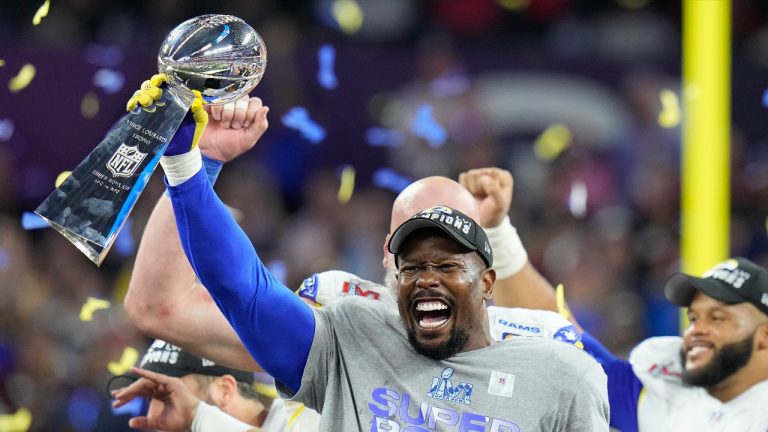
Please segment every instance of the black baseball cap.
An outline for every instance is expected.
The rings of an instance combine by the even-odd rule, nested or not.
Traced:
[[[486,234],[482,228],[470,217],[459,211],[443,205],[439,205],[421,211],[407,220],[397,228],[390,238],[388,245],[388,250],[395,255],[395,264],[399,267],[397,256],[406,239],[416,231],[427,228],[437,228],[441,230],[458,243],[471,250],[478,252],[488,267],[492,267],[493,261],[492,250]]]
[[[250,385],[254,382],[253,373],[231,368],[217,364],[211,361],[194,355],[173,344],[157,339],[151,345],[139,364],[141,368],[173,377],[181,377],[191,374],[196,374],[214,376],[231,375],[238,381]]]
[[[717,300],[730,304],[748,302],[752,304],[762,312],[768,315],[768,270],[761,266],[745,258],[737,257],[721,262],[709,270],[701,277],[697,277],[682,273],[676,273],[667,280],[664,290],[666,297],[671,303],[688,308],[697,290]]]

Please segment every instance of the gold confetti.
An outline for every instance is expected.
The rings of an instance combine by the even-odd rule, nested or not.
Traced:
[[[35,26],[39,24],[45,16],[47,16],[49,11],[50,5],[50,0],[45,0],[45,2],[38,9],[36,13],[33,18],[32,22]]]
[[[358,3],[354,0],[335,0],[332,5],[332,13],[342,31],[348,34],[356,33],[362,27],[363,21],[363,13]]]
[[[350,200],[354,190],[355,178],[355,171],[354,167],[350,166],[346,166],[342,171],[341,175],[341,179],[340,186],[337,197],[339,202],[343,204],[348,202]]]
[[[27,87],[35,76],[36,72],[35,68],[32,64],[28,63],[21,68],[19,72],[15,77],[11,78],[8,85],[9,89],[12,93],[16,93],[22,90]]]
[[[0,67],[4,66],[6,63],[4,59],[0,59]]]
[[[13,414],[8,414],[0,415],[0,431],[26,432],[30,428],[32,417],[30,411],[25,408],[20,408]]]
[[[114,375],[122,375],[127,372],[130,368],[134,366],[138,360],[139,356],[138,352],[135,348],[131,347],[125,347],[120,360],[117,362],[109,362],[107,366],[110,373]]]
[[[558,313],[566,319],[570,319],[571,315],[570,311],[567,306],[565,302],[564,293],[564,285],[561,283],[556,286],[556,302]]]
[[[660,100],[662,105],[662,109],[658,117],[658,122],[661,127],[666,128],[673,128],[679,125],[681,120],[681,117],[679,101],[677,96],[671,89],[662,89],[660,96]]]
[[[92,92],[86,93],[81,102],[81,113],[84,118],[93,118],[98,114],[100,107],[98,96]]]
[[[497,0],[498,4],[504,8],[510,10],[518,11],[524,9],[529,6],[531,0]]]
[[[94,313],[98,310],[108,309],[110,306],[110,302],[106,300],[92,297],[88,297],[87,301],[83,305],[80,312],[80,321],[92,321]]]
[[[62,171],[57,177],[55,181],[55,187],[57,188],[70,176],[72,172],[70,171]]]
[[[565,125],[561,123],[554,123],[546,128],[536,140],[534,144],[534,153],[541,161],[551,161],[557,158],[570,144],[572,140],[572,134],[569,128]]]

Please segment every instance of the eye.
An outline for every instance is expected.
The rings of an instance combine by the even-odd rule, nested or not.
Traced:
[[[458,267],[455,263],[444,263],[446,264],[442,264],[438,267],[441,272],[446,273],[450,273],[455,271],[459,268]]]
[[[410,265],[400,266],[400,273],[405,276],[408,277],[412,277],[416,275],[420,272],[420,267],[418,266]]]

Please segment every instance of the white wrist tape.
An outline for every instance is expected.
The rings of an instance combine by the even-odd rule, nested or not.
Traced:
[[[247,424],[222,411],[218,408],[201,401],[198,406],[192,421],[191,432],[246,432],[254,427]]]
[[[160,160],[168,182],[171,186],[175,186],[184,182],[193,176],[202,169],[202,163],[201,154],[198,147],[195,148],[186,153],[172,156],[162,156]]]
[[[495,227],[484,229],[487,235],[493,251],[493,267],[496,271],[497,279],[502,279],[514,275],[525,265],[528,260],[528,256],[517,233],[517,230],[512,225],[508,216],[506,216],[502,223]]]

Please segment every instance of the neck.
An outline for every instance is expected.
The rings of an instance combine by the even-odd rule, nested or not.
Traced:
[[[466,352],[487,347],[491,345],[495,342],[491,336],[490,332],[486,306],[484,305],[481,313],[482,319],[480,323],[473,326],[471,335],[462,352]]]
[[[248,399],[242,398],[244,403],[237,404],[235,408],[231,409],[230,414],[240,420],[254,426],[261,426],[269,413],[260,402]]]

